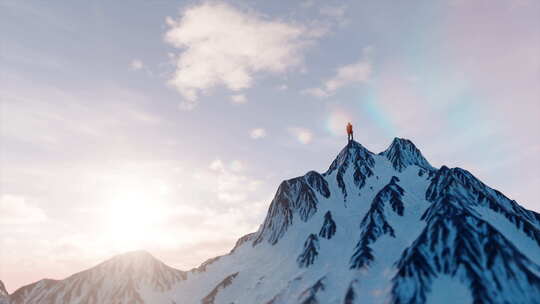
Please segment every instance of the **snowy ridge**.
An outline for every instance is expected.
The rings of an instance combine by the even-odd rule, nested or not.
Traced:
[[[415,165],[428,171],[433,171],[435,170],[423,156],[420,151],[410,140],[406,139],[398,138],[394,138],[393,142],[388,149],[380,153],[380,155],[385,156],[392,164],[395,170],[402,172],[406,168],[411,165]]]
[[[255,238],[254,245],[262,242],[265,238],[272,244],[276,244],[293,222],[295,215],[305,222],[317,211],[318,200],[317,193],[326,198],[330,197],[330,192],[327,181],[318,173],[314,171],[310,171],[305,176],[299,177],[282,182],[278,189],[276,194],[270,205],[270,207],[262,229]]]
[[[434,169],[410,140],[395,139],[385,152],[374,154],[355,141],[349,142],[323,175],[310,170],[306,175],[281,182],[259,231],[241,237],[228,254],[209,259],[187,273],[167,266],[144,253],[122,255],[63,280],[43,280],[21,288],[9,297],[10,304],[104,303],[191,304],[337,304],[382,303],[406,304],[443,303],[540,303],[540,215],[522,207],[516,202],[484,184],[465,169],[444,167]]]
[[[327,171],[323,176],[331,176],[334,174],[338,185],[342,192],[345,201],[347,197],[347,190],[345,181],[348,177],[346,174],[350,166],[352,170],[350,173],[352,175],[354,183],[359,190],[365,185],[367,177],[368,178],[374,175],[372,169],[374,167],[375,161],[373,157],[373,153],[368,150],[359,143],[354,141],[349,141],[346,147],[340,152]]]
[[[232,284],[233,279],[238,275],[238,272],[228,276],[224,279],[206,296],[202,299],[202,304],[214,304],[217,294],[220,290],[225,288],[231,284]]]
[[[245,235],[239,239],[237,241],[235,245],[231,251],[230,252],[231,254],[239,247],[246,242],[251,241],[256,235],[256,233],[250,233],[246,235]]]
[[[457,197],[463,202],[467,202],[469,207],[484,206],[504,216],[519,229],[523,231],[527,236],[535,240],[540,247],[540,230],[535,213],[527,210],[520,206],[514,201],[507,198],[501,193],[486,186],[467,171],[459,168],[448,169],[445,165],[435,173],[432,183],[426,193],[426,199],[430,201],[435,201],[439,198],[445,195],[452,194]]]
[[[398,272],[393,279],[394,285],[392,291],[393,303],[421,303],[425,302],[433,280],[442,274],[451,276],[471,287],[471,293],[475,303],[540,303],[540,266],[534,263],[526,257],[509,241],[499,232],[486,222],[473,215],[461,202],[458,198],[449,194],[441,198],[430,207],[422,218],[428,222],[427,226],[412,246],[406,249],[398,263]]]
[[[393,175],[390,182],[382,190],[378,192],[373,201],[370,208],[361,223],[362,231],[354,253],[351,259],[351,269],[358,269],[369,265],[374,259],[373,253],[370,244],[375,242],[382,234],[388,234],[395,239],[395,234],[394,229],[387,220],[385,214],[385,202],[388,201],[392,208],[393,212],[397,213],[399,216],[403,216],[404,209],[404,205],[401,199],[404,191],[397,183],[400,179]]]

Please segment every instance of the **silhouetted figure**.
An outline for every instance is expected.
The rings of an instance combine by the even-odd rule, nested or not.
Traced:
[[[353,128],[351,123],[349,122],[346,127],[347,134],[348,136],[348,140],[349,142],[353,140]]]

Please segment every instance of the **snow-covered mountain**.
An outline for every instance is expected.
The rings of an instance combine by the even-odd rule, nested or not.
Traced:
[[[10,296],[11,304],[88,303],[147,303],[260,304],[449,303],[540,303],[540,214],[525,209],[516,202],[484,184],[467,171],[459,168],[433,168],[410,140],[396,138],[387,150],[376,155],[357,142],[349,142],[323,175],[312,170],[305,175],[282,182],[270,206],[264,222],[258,231],[240,238],[229,254],[211,259],[195,269],[185,272],[168,267],[145,252],[135,252],[115,257],[95,267],[60,281],[44,280],[21,288]]]
[[[10,296],[11,303],[134,303],[154,303],[147,295],[169,291],[180,281],[185,280],[186,276],[184,272],[177,270],[166,265],[156,259],[148,253],[143,251],[137,251],[116,256],[92,268],[73,275],[61,281],[45,279],[19,289]]]

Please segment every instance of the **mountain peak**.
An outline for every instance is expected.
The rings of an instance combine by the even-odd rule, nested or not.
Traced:
[[[156,260],[148,251],[142,250],[133,250],[135,251],[130,251],[118,254],[110,258],[109,261],[118,260],[122,260],[126,261],[128,260],[132,261],[137,260]]]
[[[424,157],[419,149],[415,146],[413,142],[407,139],[395,137],[390,146],[384,151],[379,154],[386,157],[387,159],[391,161],[393,168],[401,172],[406,168],[411,165],[415,165],[426,170],[431,171],[435,170]]]
[[[348,150],[357,151],[361,153],[367,153],[374,154],[366,148],[360,143],[354,140],[352,140],[347,143],[347,145],[342,149],[342,153],[344,150]]]
[[[359,143],[353,140],[351,140],[341,151],[332,163],[327,171],[322,175],[326,177],[331,176],[335,173],[335,177],[339,187],[344,195],[344,199],[346,200],[348,195],[345,180],[346,172],[350,169],[352,173],[354,184],[357,188],[358,191],[364,186],[367,179],[373,175],[373,169],[375,165],[375,160],[373,156],[374,154]]]
[[[329,175],[335,170],[350,162],[363,161],[373,162],[373,156],[374,154],[357,141],[351,140],[347,144],[340,152],[336,158],[332,163],[325,175]]]
[[[145,250],[133,250],[135,251],[130,251],[122,253],[112,257],[111,259],[153,259],[157,260],[152,254]]]
[[[139,250],[135,251],[132,251],[116,255],[102,263],[95,268],[105,269],[108,271],[117,272],[132,271],[136,273],[143,272],[148,269],[152,269],[156,267],[161,267],[163,263],[157,259],[152,255],[148,252],[143,250]]]

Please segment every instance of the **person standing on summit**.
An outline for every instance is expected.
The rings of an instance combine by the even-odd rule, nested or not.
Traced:
[[[351,123],[349,121],[346,127],[347,134],[348,136],[348,140],[349,142],[353,140],[353,128]]]

